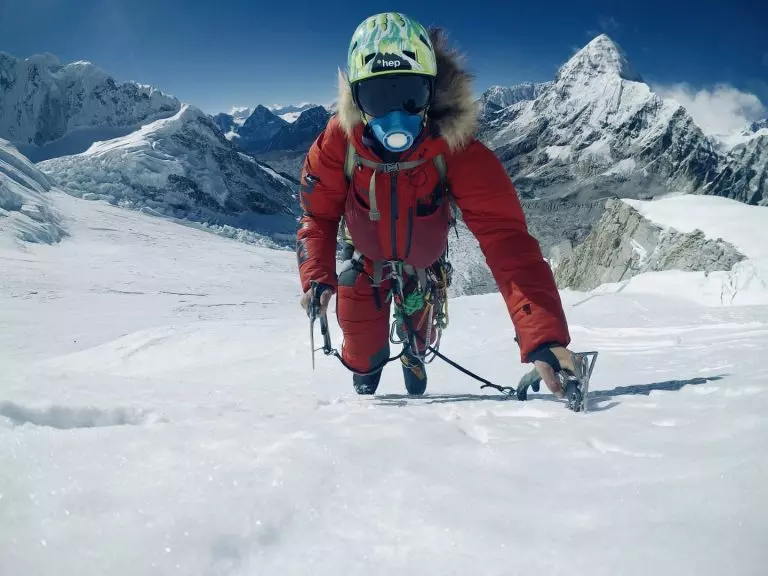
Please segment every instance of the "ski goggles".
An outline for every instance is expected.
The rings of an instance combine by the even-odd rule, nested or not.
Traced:
[[[431,104],[432,92],[432,79],[428,77],[414,74],[403,74],[399,75],[389,74],[362,80],[353,85],[353,93],[358,107],[367,115],[374,118],[382,117],[393,111],[403,111],[409,114],[417,114],[423,112]]]

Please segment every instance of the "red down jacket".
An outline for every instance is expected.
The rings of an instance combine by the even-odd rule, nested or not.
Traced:
[[[410,244],[419,243],[420,223],[414,212],[417,202],[429,199],[439,180],[439,175],[430,158],[443,153],[447,167],[447,179],[451,192],[467,226],[477,239],[504,299],[515,328],[523,362],[527,362],[527,355],[542,344],[551,343],[567,346],[570,341],[567,323],[551,270],[543,257],[537,240],[530,235],[515,188],[496,156],[480,142],[474,139],[459,151],[451,151],[443,138],[428,136],[403,160],[421,158],[428,161],[416,168],[392,174],[377,173],[376,197],[381,219],[374,223],[378,233],[378,246],[384,259],[405,259]],[[302,170],[300,202],[304,212],[297,235],[297,251],[302,289],[308,291],[311,280],[337,287],[335,252],[340,218],[350,210],[348,201],[366,202],[368,193],[355,194],[355,190],[368,190],[373,170],[363,166],[356,169],[353,186],[348,190],[344,170],[348,136],[334,116],[311,147]],[[374,161],[381,162],[363,143],[363,125],[357,125],[350,134],[358,154]]]

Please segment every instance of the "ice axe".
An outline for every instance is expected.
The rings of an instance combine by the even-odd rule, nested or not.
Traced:
[[[321,350],[327,355],[332,354],[333,350],[328,327],[327,315],[326,311],[321,313],[320,298],[322,291],[317,291],[317,282],[312,282],[311,287],[311,297],[307,312],[309,319],[310,342],[312,358],[312,368],[315,369],[315,352]],[[321,332],[323,339],[323,346],[319,348],[315,348],[314,335],[314,322],[319,319]]]

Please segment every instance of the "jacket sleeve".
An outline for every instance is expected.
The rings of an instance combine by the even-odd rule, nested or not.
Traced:
[[[570,343],[569,330],[560,298],[551,269],[543,257],[538,241],[529,233],[524,213],[513,184],[496,156],[480,142],[476,141],[448,161],[448,177],[456,203],[462,213],[464,222],[476,238],[503,297],[514,325],[523,363],[528,361],[528,355],[540,346],[551,343],[566,346]]]
[[[301,285],[304,292],[308,290],[312,281],[327,284],[335,290],[337,286],[336,265],[336,249],[339,224],[344,211],[347,188],[344,170],[344,161],[346,154],[346,137],[334,116],[314,142],[305,158],[301,174],[300,187],[300,204],[303,212],[299,222],[296,249]]]

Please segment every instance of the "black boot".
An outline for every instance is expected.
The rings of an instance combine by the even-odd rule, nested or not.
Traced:
[[[356,374],[353,375],[353,384],[356,391],[359,395],[373,395],[377,390],[382,374],[381,370],[373,374],[363,376]]]
[[[401,361],[403,365],[403,371],[406,390],[411,395],[424,395],[427,385],[427,377],[424,364],[420,360],[408,353],[401,355]]]

